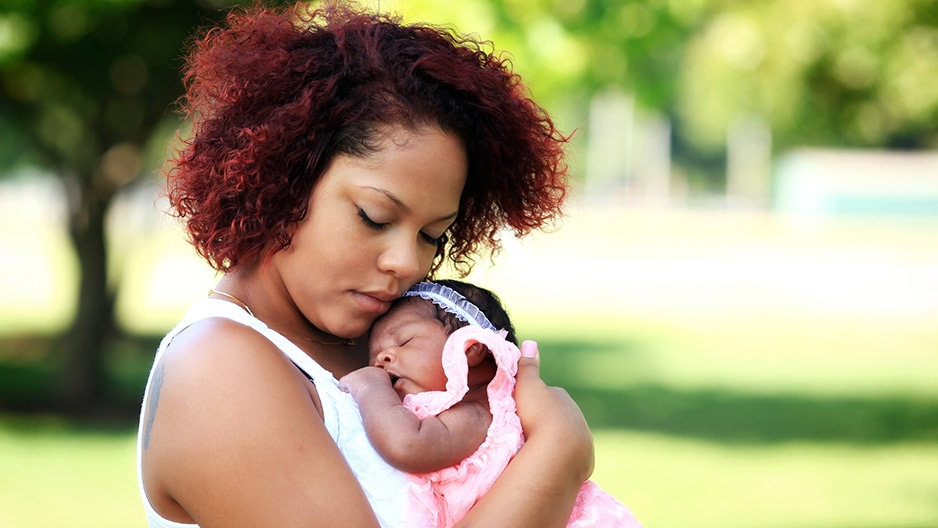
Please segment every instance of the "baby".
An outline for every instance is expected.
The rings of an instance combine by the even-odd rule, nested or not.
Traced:
[[[339,383],[358,402],[368,437],[379,454],[393,466],[410,474],[409,493],[416,527],[449,527],[455,525],[490,487],[525,442],[512,395],[520,352],[509,316],[493,292],[457,280],[418,283],[373,325],[369,341],[370,365],[344,376]],[[589,480],[582,486],[567,527],[641,527],[627,508]]]

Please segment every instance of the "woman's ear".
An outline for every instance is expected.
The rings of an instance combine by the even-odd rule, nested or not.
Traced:
[[[469,367],[475,367],[482,363],[490,354],[489,349],[483,344],[479,342],[475,342],[466,349],[467,361]]]

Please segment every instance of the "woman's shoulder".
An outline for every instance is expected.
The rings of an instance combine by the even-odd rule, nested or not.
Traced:
[[[317,505],[315,493],[347,501],[354,499],[361,517],[371,515],[355,481],[317,411],[313,386],[275,344],[252,328],[227,319],[209,318],[196,321],[173,337],[155,367],[144,411],[142,464],[147,496],[191,506],[187,513],[207,526],[212,518],[218,522],[231,513],[282,525],[297,525],[300,518],[311,519],[328,511]],[[343,487],[328,493],[340,481]],[[306,482],[305,487],[294,486],[296,482]],[[243,485],[248,474],[251,485]]]
[[[174,336],[162,353],[161,362],[171,365],[178,375],[192,376],[201,383],[210,383],[214,379],[235,375],[240,377],[251,372],[255,375],[240,379],[245,382],[254,377],[263,380],[263,375],[275,373],[278,366],[288,365],[289,361],[275,344],[253,328],[232,320],[220,317],[210,317],[195,322]]]
[[[259,424],[258,420],[245,419],[246,415],[259,414],[273,420],[318,419],[315,391],[304,376],[273,342],[252,328],[224,318],[207,318],[194,323],[179,333],[165,349],[155,369],[151,394],[160,400],[148,402],[151,407],[167,409],[167,425],[173,428],[189,429],[196,423],[206,433],[244,434]]]
[[[259,332],[246,324],[223,316],[215,316],[198,319],[176,333],[166,347],[166,354],[183,354],[206,355],[217,354],[221,350],[231,350],[237,353],[241,350],[252,350],[258,347],[276,349],[275,345]]]

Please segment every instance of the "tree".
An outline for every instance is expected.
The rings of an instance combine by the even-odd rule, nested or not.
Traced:
[[[223,16],[219,2],[182,0],[5,0],[0,9],[0,128],[10,140],[1,152],[8,166],[14,163],[39,165],[62,179],[68,194],[70,236],[80,265],[79,295],[75,319],[60,345],[64,366],[59,388],[60,402],[76,408],[103,403],[104,349],[117,332],[113,320],[114,292],[109,289],[104,219],[115,193],[142,174],[144,145],[163,120],[173,118],[171,105],[182,93],[180,73],[182,50],[187,39],[197,28]]]
[[[479,0],[445,4],[428,0],[399,0],[400,4],[451,17],[473,9],[475,18],[468,28],[479,27],[502,48],[510,49],[539,100],[560,111],[563,105],[580,107],[571,121],[579,126],[585,118],[585,101],[598,92],[613,88],[633,94],[638,105],[665,114],[673,124],[673,153],[679,164],[711,167],[703,171],[710,180],[723,176],[722,159],[728,134],[736,123],[755,117],[771,128],[773,147],[779,150],[801,145],[923,149],[938,148],[938,3],[933,0],[770,0],[754,2],[750,0]]]
[[[904,148],[936,148],[938,140],[935,124],[938,115],[938,4],[932,0],[900,0],[883,3],[875,0],[776,0],[764,2],[724,1],[721,9],[711,15],[689,42],[680,73],[681,98],[675,110],[689,125],[687,131],[694,143],[704,148],[718,148],[735,120],[748,114],[756,114],[771,124],[775,143],[782,148],[799,145]]]

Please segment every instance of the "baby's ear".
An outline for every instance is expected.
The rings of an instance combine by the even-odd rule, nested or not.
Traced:
[[[482,363],[489,355],[489,350],[485,345],[479,342],[474,342],[466,351],[468,367],[475,367]]]

